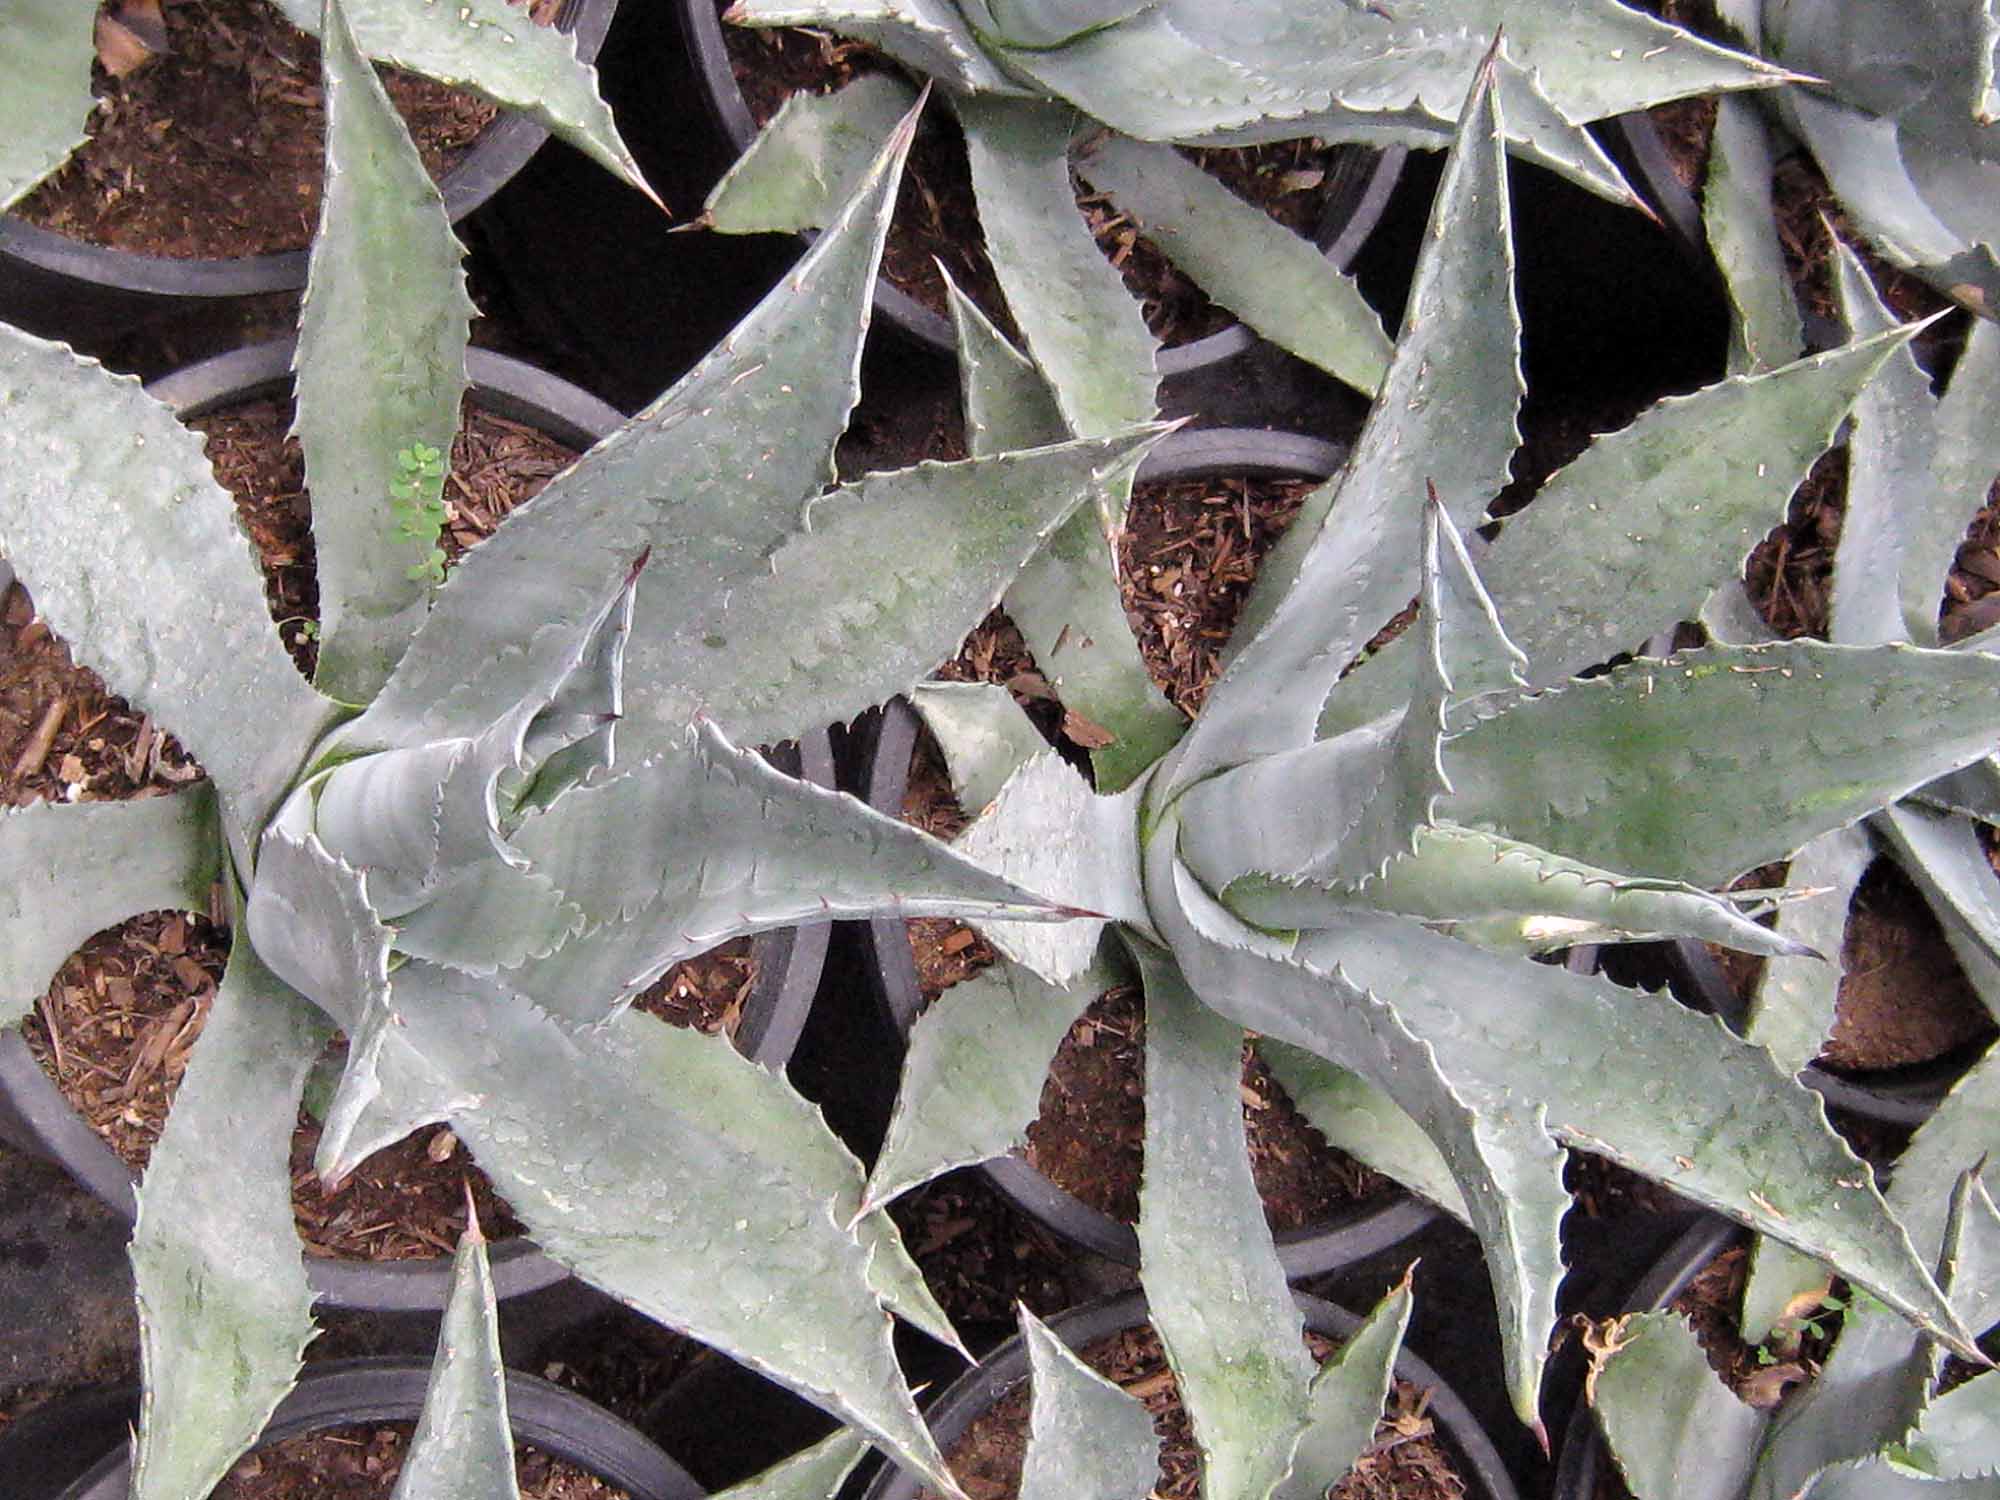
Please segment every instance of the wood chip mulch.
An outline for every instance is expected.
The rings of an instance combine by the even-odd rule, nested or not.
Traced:
[[[1468,1490],[1428,1412],[1428,1393],[1399,1379],[1394,1384],[1372,1442],[1350,1473],[1332,1488],[1330,1500],[1459,1500]],[[1158,1338],[1144,1325],[1089,1346],[1081,1353],[1086,1363],[1146,1405],[1162,1444],[1154,1500],[1195,1500],[1200,1488],[1196,1445]],[[1031,1392],[1025,1382],[978,1419],[946,1458],[972,1500],[1014,1500],[1025,1455]],[[1316,1360],[1330,1357],[1337,1345],[1310,1333],[1306,1340]],[[926,1490],[926,1500],[938,1500],[934,1492]]]

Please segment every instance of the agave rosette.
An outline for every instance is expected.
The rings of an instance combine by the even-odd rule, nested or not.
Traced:
[[[1601,438],[1504,525],[1476,569],[1461,542],[1507,480],[1520,396],[1499,98],[1476,89],[1446,168],[1393,365],[1342,475],[1312,495],[1263,565],[1206,706],[1172,748],[1107,795],[1037,744],[1003,689],[929,686],[915,694],[977,819],[957,847],[1016,879],[1106,917],[984,933],[1013,962],[953,988],[920,1020],[870,1203],[1019,1142],[1057,1042],[1112,972],[1138,970],[1147,1004],[1146,1161],[1138,1229],[1143,1277],[1218,1493],[1269,1494],[1304,1423],[1310,1374],[1243,1148],[1237,1069],[1244,1030],[1331,1142],[1426,1194],[1473,1226],[1486,1249],[1515,1409],[1531,1424],[1560,1277],[1565,1147],[1601,1154],[1829,1263],[1928,1335],[1964,1351],[1968,1337],[1863,1165],[1830,1129],[1819,1102],[1764,1050],[1661,998],[1531,960],[1569,942],[1694,934],[1757,953],[1796,953],[1796,944],[1753,920],[1771,894],[1711,895],[1732,878],[1991,752],[1998,659],[1975,652],[1803,642],[1713,647],[1570,679],[1700,608],[1717,578],[1735,574],[1871,378],[1911,335],[1907,328],[1662,403],[1625,430]],[[1038,372],[961,301],[967,405],[977,445],[1060,431],[1063,416]],[[1353,665],[1414,593],[1423,607],[1405,635]]]
[[[351,1042],[317,1162],[329,1180],[424,1122],[447,1120],[547,1252],[641,1311],[718,1345],[810,1396],[932,1474],[940,1467],[889,1350],[890,1310],[953,1338],[885,1215],[860,1212],[862,1170],[807,1102],[726,1044],[629,1011],[629,1000],[674,962],[742,932],[883,911],[1048,916],[1048,904],[849,798],[793,782],[730,742],[767,743],[847,717],[909,685],[982,615],[1023,562],[1075,508],[1120,503],[1149,431],[833,483],[832,448],[855,401],[867,301],[913,120],[904,124],[809,258],[690,375],[510,516],[434,593],[411,565],[430,545],[396,535],[389,496],[409,444],[448,448],[463,387],[468,306],[442,205],[336,5],[328,5],[329,187],[301,326],[297,421],[311,477],[323,619],[316,681],[300,676],[272,629],[250,547],[194,436],[137,386],[58,345],[0,328],[0,548],[79,659],[180,737],[210,778],[176,795],[115,804],[38,804],[0,818],[0,1023],[17,1021],[83,938],[142,910],[207,909],[218,878],[234,920],[228,968],[141,1187],[133,1251],[147,1380],[136,1493],[203,1494],[255,1435],[291,1380],[312,1326],[286,1160],[304,1077],[336,1025]],[[883,559],[878,536],[920,540]]]

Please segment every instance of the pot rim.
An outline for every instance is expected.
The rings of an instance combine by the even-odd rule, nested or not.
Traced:
[[[578,1394],[531,1375],[509,1369],[505,1373],[510,1422],[516,1441],[531,1443],[554,1456],[587,1469],[639,1500],[697,1500],[706,1493],[671,1457],[631,1425]],[[342,1425],[417,1419],[432,1371],[429,1361],[386,1357],[335,1360],[309,1366],[273,1414],[256,1446]],[[61,1493],[61,1500],[123,1500],[129,1483],[130,1448],[122,1442]]]
[[[74,1109],[41,1067],[16,1028],[0,1029],[0,1135],[54,1161],[130,1225],[136,1215],[135,1175]],[[782,1069],[795,1050],[824,966],[831,926],[824,924],[760,933],[753,940],[758,973],[734,1038],[739,1052],[768,1069]],[[519,360],[475,347],[468,352],[469,393],[497,414],[532,425],[569,446],[586,448],[624,423],[623,414],[581,388]],[[435,1312],[443,1307],[450,1287],[450,1257],[368,1262],[306,1256],[307,1277],[318,1306],[348,1310]],[[287,389],[295,340],[285,339],[246,346],[180,369],[146,387],[185,420]],[[496,1296],[503,1300],[559,1284],[572,1274],[522,1236],[497,1241],[490,1252]],[[830,738],[823,730],[803,737],[800,747],[773,754],[780,768],[829,788],[835,783]]]
[[[306,283],[309,250],[271,251],[231,258],[172,258],[119,249],[61,235],[8,212],[0,215],[0,264],[13,260],[70,284],[162,299],[228,299],[301,290]],[[455,224],[473,213],[520,171],[548,138],[548,129],[516,111],[503,110],[438,184],[449,218]],[[619,0],[568,0],[556,28],[576,39],[578,60],[589,66],[594,61],[612,21]]]
[[[1225,474],[1326,478],[1338,470],[1347,453],[1341,445],[1298,434],[1255,429],[1211,428],[1172,432],[1148,457],[1138,473],[1141,482],[1166,482]],[[1335,1218],[1275,1234],[1278,1257],[1288,1279],[1318,1275],[1344,1267],[1404,1241],[1435,1220],[1442,1211],[1398,1187]],[[1019,1156],[1008,1154],[978,1165],[979,1172],[1016,1207],[1069,1242],[1130,1267],[1140,1263],[1134,1227],[1079,1200]],[[891,917],[869,921],[865,939],[875,997],[899,1035],[905,1038],[924,1004],[904,923]],[[891,813],[900,806],[919,723],[915,710],[899,697],[883,709],[860,793],[871,806]]]
[[[712,0],[676,0],[682,16],[684,34],[710,118],[739,156],[759,131],[733,72],[724,39],[723,25]],[[1408,149],[1398,145],[1379,149],[1355,147],[1373,156],[1364,180],[1330,204],[1316,240],[1335,270],[1345,272],[1384,214],[1403,169]],[[949,320],[885,278],[877,277],[874,305],[891,324],[928,352],[955,358],[957,343]],[[1243,323],[1235,322],[1213,334],[1159,350],[1155,369],[1161,379],[1203,369],[1251,349],[1260,339]]]
[[[1488,1500],[1519,1500],[1519,1491],[1493,1443],[1462,1398],[1428,1363],[1406,1346],[1397,1353],[1395,1375],[1431,1392],[1427,1408],[1457,1459],[1470,1471],[1464,1477],[1483,1488]],[[947,1387],[925,1410],[924,1417],[940,1449],[948,1451],[978,1417],[1028,1379],[1029,1360],[1023,1337],[1017,1332]],[[1047,1319],[1047,1326],[1069,1349],[1076,1350],[1147,1320],[1145,1293],[1129,1291],[1084,1304]],[[1340,1306],[1302,1292],[1292,1293],[1310,1331],[1334,1338],[1349,1339],[1364,1319]],[[885,1465],[865,1492],[862,1500],[918,1500],[922,1479],[891,1463]]]

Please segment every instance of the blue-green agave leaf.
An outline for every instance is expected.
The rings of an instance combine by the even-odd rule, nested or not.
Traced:
[[[1156,407],[1156,345],[1138,306],[1096,244],[1075,203],[1069,155],[1075,118],[1067,108],[1043,103],[973,95],[957,101],[989,259],[1031,356],[1046,374],[1069,430],[1081,436],[1101,436],[1152,418]]]
[[[237,943],[141,1184],[130,1255],[137,1292],[144,1380],[132,1492],[136,1500],[181,1500],[208,1492],[255,1439],[296,1376],[303,1348],[314,1332],[302,1252],[293,1220],[289,1145],[307,1072],[327,1041],[330,1028],[316,1009],[265,968],[247,943]]]
[[[1389,1292],[1335,1355],[1320,1368],[1311,1386],[1311,1416],[1294,1452],[1291,1475],[1273,1492],[1272,1500],[1321,1500],[1357,1461],[1372,1440],[1390,1390],[1395,1364],[1413,1305],[1409,1273]]]
[[[1411,1032],[1380,990],[1355,986],[1330,966],[1297,962],[1216,905],[1172,854],[1175,820],[1169,815],[1152,838],[1147,853],[1155,921],[1170,944],[1186,981],[1207,1005],[1241,1025],[1351,1067],[1383,1092],[1437,1144],[1457,1182],[1484,1250],[1499,1307],[1508,1388],[1518,1415],[1539,1430],[1536,1396],[1562,1270],[1559,1224],[1569,1199],[1562,1183],[1563,1153],[1550,1136],[1541,1107],[1489,1096],[1467,1097],[1441,1072],[1434,1046]]]
[[[484,1238],[471,1215],[453,1261],[452,1281],[421,1415],[391,1500],[519,1500],[494,1288]]]
[[[1936,610],[1967,527],[1984,501],[2000,463],[2000,438],[1988,419],[2000,397],[2000,330],[1984,318],[1972,320],[1965,347],[1953,371],[1949,388],[1937,403],[1929,467],[1933,486],[1928,496],[1920,495],[1903,552],[1902,587],[1906,615],[1913,623],[1913,638],[1924,645],[1935,639]]]
[[[1030,1427],[1020,1486],[1020,1500],[1136,1500],[1151,1492],[1157,1473],[1159,1443],[1145,1405],[1090,1369],[1021,1303],[1016,1310],[1029,1359],[1031,1390]]]
[[[1505,479],[1516,439],[1514,416],[1521,396],[1501,129],[1488,68],[1470,97],[1436,197],[1392,364],[1345,470],[1332,484],[1313,493],[1259,572],[1222,674],[1211,689],[1201,718],[1174,753],[1175,788],[1254,755],[1308,745],[1329,690],[1370,639],[1419,592],[1426,483],[1434,484],[1454,527],[1475,526]]]
[[[1093,960],[1106,919],[1148,928],[1137,838],[1138,813],[1148,782],[1143,780],[1115,796],[1098,796],[1054,750],[1043,750],[1011,776],[989,807],[956,843],[955,850],[981,866],[1090,915],[1057,924],[980,923],[979,930],[999,951],[1054,984],[1067,985]]]
[[[1623,1319],[1612,1337],[1613,1348],[1591,1373],[1591,1403],[1620,1471],[1635,1500],[1741,1500],[1767,1426],[1765,1414],[1743,1403],[1709,1368],[1706,1353],[1683,1317],[1670,1311],[1654,1311]]]
[[[473,90],[497,104],[523,112],[637,190],[658,201],[619,134],[609,108],[598,93],[596,69],[578,58],[574,38],[552,27],[535,24],[523,8],[506,0],[462,0],[449,5],[407,0],[346,0],[346,11],[361,50],[372,59]],[[315,0],[274,0],[289,22],[307,32],[319,35],[322,6]]]
[[[8,936],[0,951],[0,1028],[11,1024],[30,1011],[65,959],[91,935],[139,913],[162,908],[207,911],[211,886],[223,870],[213,785],[203,781],[175,794],[125,801],[70,804],[40,802],[0,813],[0,927]]]
[[[1976,827],[1967,819],[1930,811],[1910,803],[1887,806],[1870,823],[1880,831],[1951,931],[1982,949],[1989,963],[2000,960],[2000,874],[1996,874]]]
[[[214,778],[237,862],[249,868],[249,835],[262,824],[311,747],[339,711],[302,680],[272,629],[251,544],[238,525],[234,503],[210,472],[200,440],[129,377],[115,376],[63,346],[0,324],[0,479],[0,553],[16,567],[50,626],[120,695],[158,716]]]
[[[1044,1080],[1062,1039],[1090,1003],[1120,978],[1117,968],[1100,960],[1063,987],[1052,985],[1022,966],[1002,962],[951,986],[918,1017],[910,1033],[901,1082],[883,1146],[870,1175],[865,1201],[882,1204],[950,1169],[991,1160],[1025,1143],[1027,1126],[1036,1118]]]
[[[85,124],[96,103],[90,87],[94,14],[61,0],[7,0],[0,21],[7,38],[6,75],[0,87],[0,212],[5,212],[54,171],[86,140]]]
[[[1436,1143],[1382,1091],[1352,1071],[1288,1043],[1264,1036],[1254,1043],[1260,1058],[1299,1112],[1334,1147],[1434,1203],[1462,1222],[1469,1222],[1469,1210]]]
[[[1068,913],[930,837],[849,797],[786,777],[754,753],[736,750],[712,724],[703,723],[673,753],[663,753],[623,776],[580,789],[546,814],[522,825],[513,842],[529,869],[490,868],[485,879],[451,888],[401,921],[398,948],[484,976],[574,1023],[601,1021],[672,965],[732,937],[793,924],[890,914],[1046,920]],[[519,924],[510,932],[495,929],[499,916]]]
[[[1270,341],[1370,396],[1386,373],[1392,349],[1378,316],[1362,297],[1356,280],[1332,266],[1317,245],[1274,220],[1260,207],[1245,201],[1170,147],[1105,133],[1089,141],[1077,155],[1078,171],[1136,221],[1141,232],[1213,299]]]
[[[1771,184],[1774,156],[1767,123],[1751,101],[1726,95],[1718,99],[1707,173],[1702,193],[1702,219],[1710,250],[1722,275],[1732,312],[1728,368],[1733,375],[1777,368],[1798,358],[1804,349],[1803,327],[1776,233]]]
[[[976,817],[993,799],[1007,779],[1048,745],[1006,688],[996,684],[935,681],[917,685],[909,699],[943,750],[954,797],[966,813]]]
[[[1644,657],[1605,675],[1532,696],[1485,717],[1445,743],[1445,767],[1454,789],[1441,815],[1613,869],[1637,870],[1699,886],[1718,886],[1989,752],[1992,738],[1986,711],[2000,682],[2000,659],[1904,646],[1844,647],[1802,640],[1761,646],[1704,648],[1657,661]],[[1696,782],[1705,790],[1697,803],[1674,790]]]
[[[964,89],[1022,92],[986,54],[973,30],[952,0],[737,0],[722,17],[727,22],[755,27],[816,26],[868,42],[921,75],[936,78]]]
[[[1944,1478],[1931,1476],[1889,1457],[1875,1457],[1834,1466],[1814,1477],[1795,1500],[2000,1500],[2000,1474],[1989,1473]]]
[[[1185,729],[1186,719],[1151,680],[1121,602],[1116,555],[1111,539],[1123,528],[1125,496],[1105,495],[1103,506],[1075,513],[1021,571],[1004,595],[1003,605],[1020,630],[1044,676],[1057,687],[1066,710],[1113,737],[1091,751],[1095,783],[1102,792],[1120,791],[1169,749]],[[1011,346],[981,311],[954,287],[948,288],[956,332],[969,447],[974,457],[1064,440],[1069,434],[1055,395],[1042,373]]]
[[[437,537],[406,538],[395,524],[392,494],[399,482],[419,490],[411,504],[440,501],[444,479],[415,476],[398,460],[421,447],[448,455],[458,425],[472,306],[459,265],[463,255],[436,189],[381,83],[356,47],[346,5],[328,0],[321,49],[327,116],[326,173],[319,230],[314,237],[295,357],[298,435],[310,480],[322,630],[315,683],[336,700],[363,705],[382,687],[425,614],[429,586],[411,570],[429,555]]]
[[[833,1500],[847,1477],[870,1450],[861,1433],[842,1427],[816,1444],[745,1481],[716,1493],[714,1500]]]
[[[850,1229],[860,1205],[862,1169],[781,1079],[740,1058],[729,1044],[628,1012],[603,1025],[572,1033],[521,1001],[466,975],[414,960],[396,971],[397,1004],[406,1024],[391,1031],[380,1061],[385,1097],[404,1117],[446,1118],[543,1249],[587,1281],[666,1325],[714,1345],[866,1431],[948,1494],[956,1493],[896,1368],[873,1263],[883,1258],[874,1216]]]
[[[916,91],[905,80],[888,73],[863,74],[832,94],[792,94],[707,196],[702,225],[723,234],[792,233],[825,227],[839,212],[916,99]]]
[[[1831,1274],[1819,1261],[1767,1239],[1759,1238],[1752,1241],[1748,1270],[1743,1289],[1737,1329],[1746,1343],[1765,1343],[1783,1320],[1796,1316],[1800,1309],[1817,1309],[1830,1290]]]
[[[1241,1095],[1242,1028],[1202,1004],[1165,952],[1142,940],[1131,944],[1146,992],[1144,1171],[1137,1224],[1142,1285],[1202,1458],[1204,1494],[1267,1497],[1289,1471],[1291,1454],[1310,1417],[1314,1365],[1304,1345],[1302,1318],[1290,1292],[1250,1169]]]
[[[1796,1073],[1818,1056],[1831,1032],[1842,974],[1841,951],[1851,903],[1861,877],[1874,857],[1873,843],[1859,827],[1836,830],[1810,841],[1793,857],[1786,879],[1791,886],[1822,892],[1803,900],[1780,904],[1775,932],[1810,954],[1775,957],[1768,961],[1752,995],[1743,1035],[1770,1050],[1782,1068]]]
[[[769,571],[771,555],[797,530],[804,501],[834,479],[833,448],[858,394],[860,348],[883,235],[915,121],[906,116],[838,219],[744,322],[671,390],[592,451],[589,462],[558,475],[535,500],[513,512],[495,537],[470,553],[441,591],[416,646],[353,733],[356,744],[397,745],[480,733],[518,701],[523,656],[532,655],[538,633],[593,617],[602,605],[604,582],[646,549],[649,534],[662,541],[654,565],[677,567],[674,590],[649,590],[649,606],[685,589],[697,592],[716,614],[738,575]],[[671,626],[647,609],[634,627],[649,656],[666,651]],[[636,660],[627,662],[637,685],[650,682]],[[684,715],[659,731],[676,738]],[[627,739],[627,755],[647,752]]]
[[[961,6],[976,29],[1001,46],[1035,49],[1057,47],[1089,33],[1122,22],[1150,6],[1155,0],[961,0]]]

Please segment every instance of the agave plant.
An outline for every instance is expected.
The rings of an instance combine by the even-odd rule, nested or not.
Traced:
[[[1565,680],[1700,607],[1715,578],[1739,567],[1862,389],[1911,329],[1668,401],[1594,445],[1504,526],[1476,572],[1460,540],[1506,481],[1519,396],[1501,117],[1491,83],[1476,89],[1446,168],[1393,365],[1343,474],[1312,496],[1261,570],[1220,675],[1187,732],[1124,790],[1105,796],[1036,742],[1000,689],[918,692],[969,806],[988,805],[957,846],[1003,873],[1109,918],[985,934],[1013,963],[948,991],[913,1033],[902,1093],[865,1201],[878,1204],[945,1168],[994,1156],[1019,1141],[1057,1042],[1118,964],[1137,967],[1147,1003],[1146,1164],[1140,1202],[1141,1273],[1219,1494],[1268,1495],[1306,1411],[1308,1368],[1287,1356],[1298,1331],[1244,1155],[1237,1072],[1244,1029],[1274,1044],[1330,1107],[1312,1117],[1336,1145],[1432,1196],[1478,1231],[1496,1294],[1512,1401],[1531,1424],[1560,1275],[1565,1146],[1600,1154],[1830,1263],[1928,1333],[1964,1351],[1967,1336],[1861,1165],[1789,1071],[1706,1016],[1530,957],[1575,941],[1691,933],[1767,955],[1797,948],[1751,919],[1757,898],[1708,890],[1991,751],[1996,660],[1980,653],[1809,642],[1719,647]],[[960,303],[967,400],[977,443],[1014,442],[1061,419],[1034,369]],[[1423,600],[1417,626],[1347,670],[1414,592]]]
[[[1499,72],[1511,143],[1525,155],[1616,199],[1631,195],[1582,125],[1610,113],[1713,89],[1759,88],[1786,75],[1607,0],[1551,6],[1492,0],[1365,5],[1346,0],[1243,0],[1221,7],[1204,0],[737,0],[728,18],[752,26],[814,26],[869,42],[946,94],[963,128],[986,251],[1029,352],[1047,373],[1064,417],[1076,432],[1100,432],[1153,415],[1156,341],[1074,204],[1073,169],[1115,202],[1196,284],[1266,338],[1372,395],[1389,354],[1378,320],[1348,280],[1330,273],[1317,249],[1218,185],[1173,146],[1238,146],[1307,137],[1372,145],[1443,146],[1474,63],[1504,31]],[[792,99],[710,200],[715,227],[739,231],[809,228],[908,102],[907,83],[874,75],[831,97]]]
[[[1774,216],[1770,173],[1787,134],[1808,149],[1855,228],[1882,259],[1921,276],[1946,295],[1986,317],[2000,316],[2000,227],[1987,186],[2000,161],[1993,76],[2000,33],[1984,0],[1854,0],[1718,0],[1719,16],[1753,50],[1809,79],[1765,94],[1769,112],[1726,97],[1719,102],[1703,204],[1706,232],[1740,314],[1740,353],[1776,361],[1798,338],[1798,315],[1785,284]]]
[[[1933,395],[1930,378],[1905,349],[1896,354],[1857,404],[1848,441],[1846,511],[1835,557],[1827,635],[1839,645],[1938,644],[1942,587],[1968,523],[1985,503],[2000,461],[2000,446],[1987,417],[2000,390],[2000,331],[1975,318],[1946,393]],[[1879,856],[1904,868],[1935,913],[1958,965],[1987,1008],[2000,1019],[2000,882],[1981,842],[1979,825],[2000,822],[2000,766],[1990,756],[1914,792],[1853,827],[1832,831],[1795,852],[1788,880],[1823,893],[1819,899],[1786,905],[1776,916],[1777,931],[1813,952],[1838,955],[1860,877]],[[1819,1055],[1834,1023],[1841,968],[1814,957],[1770,958],[1752,993],[1743,1031],[1790,1069],[1801,1069]],[[1744,1308],[1746,1337],[1761,1340],[1793,1297],[1826,1281],[1826,1270],[1796,1256],[1768,1255],[1760,1244]],[[1837,289],[1845,321],[1856,334],[1880,333],[1894,325],[1858,257],[1837,245]],[[1772,639],[1738,582],[1713,596],[1701,616],[1713,636],[1735,642]],[[1992,651],[2000,632],[1991,630],[1950,642],[1951,651]]]
[[[1601,1425],[1636,1500],[1862,1500],[1991,1496],[2000,1482],[2000,1381],[1989,1372],[1946,1384],[1938,1352],[1895,1315],[1864,1296],[1850,1300],[1833,1351],[1810,1382],[1773,1415],[1744,1404],[1711,1372],[1700,1344],[1678,1315],[1660,1311],[1625,1319],[1607,1333],[1588,1388]],[[1977,1171],[1995,1140],[1995,1065],[1990,1059],[1922,1126],[1896,1167],[1887,1197],[1921,1253],[1936,1256],[1939,1280],[1967,1327],[1978,1330],[2000,1323],[2000,1216]]]
[[[358,0],[348,7],[351,24],[367,57],[474,91],[502,107],[522,111],[649,197],[653,197],[598,91],[594,68],[578,59],[574,38],[530,20],[525,9],[506,0],[467,0],[447,7],[416,0]],[[86,139],[88,118],[97,104],[91,89],[94,7],[61,0],[6,0],[0,7],[0,213],[7,210],[58,169]],[[318,37],[322,10],[316,0],[272,0],[289,24]]]
[[[910,684],[986,611],[1014,572],[1075,506],[1116,503],[1150,432],[871,476],[830,491],[833,445],[854,403],[869,291],[913,120],[903,127],[805,263],[682,382],[520,508],[432,594],[392,521],[410,486],[400,452],[447,445],[462,388],[467,309],[443,207],[336,5],[328,4],[329,185],[302,321],[297,418],[310,472],[323,613],[317,681],[299,676],[270,625],[250,548],[194,437],[136,386],[59,345],[0,328],[0,547],[80,660],[178,734],[210,778],[178,795],[117,804],[36,805],[0,818],[0,1023],[18,1020],[81,939],[138,911],[207,908],[218,877],[234,922],[227,972],[141,1186],[132,1252],[148,1386],[138,1443],[137,1494],[206,1494],[287,1389],[312,1326],[285,1161],[305,1075],[335,1026],[351,1043],[317,1158],[329,1181],[421,1124],[447,1119],[546,1251],[635,1308],[738,1354],[934,1474],[937,1460],[892,1359],[886,1308],[953,1338],[885,1215],[859,1212],[863,1172],[806,1102],[727,1045],[628,1011],[629,1000],[673,963],[742,932],[884,910],[1046,915],[1048,905],[853,800],[789,781],[724,736],[756,745],[852,714]]]

